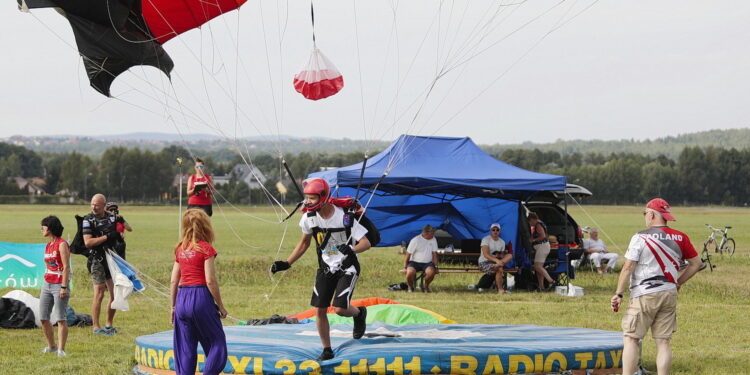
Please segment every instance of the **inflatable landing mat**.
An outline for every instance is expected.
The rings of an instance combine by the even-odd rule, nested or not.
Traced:
[[[622,333],[592,329],[525,325],[473,325],[453,324],[396,326],[376,323],[368,325],[366,336],[359,340],[351,339],[351,325],[331,325],[331,336],[335,359],[319,362],[315,360],[321,353],[322,347],[314,324],[250,326],[225,326],[229,355],[224,374],[380,374],[384,375],[417,374],[503,374],[549,372],[590,369],[613,369],[621,367]],[[142,374],[174,374],[174,353],[172,349],[172,331],[137,337],[135,349],[136,372]],[[203,355],[199,345],[198,372],[203,370]]]

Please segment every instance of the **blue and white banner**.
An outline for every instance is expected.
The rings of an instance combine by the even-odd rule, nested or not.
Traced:
[[[46,243],[38,244],[25,244],[0,242],[0,288],[8,287],[17,289],[24,288],[28,288],[41,289],[44,279],[44,275],[46,268],[44,261],[44,254]]]

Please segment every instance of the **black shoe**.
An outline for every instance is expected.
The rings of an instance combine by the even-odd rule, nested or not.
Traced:
[[[330,347],[328,348],[324,348],[323,352],[321,354],[316,360],[318,361],[322,361],[329,360],[334,358],[334,354],[331,348]]]
[[[360,339],[364,335],[366,328],[366,323],[367,309],[363,306],[358,307],[360,313],[353,318],[354,323],[353,328],[353,339]]]

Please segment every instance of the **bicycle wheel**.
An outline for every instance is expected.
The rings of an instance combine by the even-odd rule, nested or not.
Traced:
[[[726,253],[730,256],[734,255],[735,249],[735,242],[733,238],[728,238],[726,242],[722,248],[722,254]]]

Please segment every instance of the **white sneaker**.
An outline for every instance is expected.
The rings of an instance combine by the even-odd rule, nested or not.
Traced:
[[[52,353],[57,351],[57,347],[53,347],[55,346],[51,347],[46,347],[42,349],[41,348],[41,353]]]
[[[474,290],[476,286],[475,284],[469,284],[467,287],[468,290]]]
[[[57,356],[59,357],[63,357],[67,355],[63,350],[59,350],[58,348],[57,352]]]
[[[486,290],[483,288],[477,288],[477,291],[480,293],[482,293]]]

